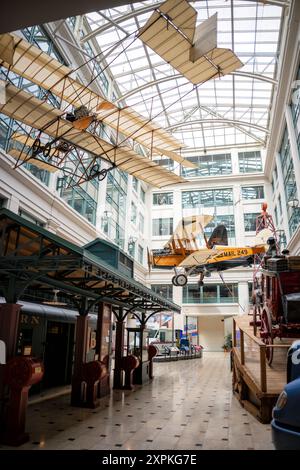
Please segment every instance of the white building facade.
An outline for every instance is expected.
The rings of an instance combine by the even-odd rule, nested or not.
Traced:
[[[149,274],[147,263],[147,249],[160,248],[165,244],[181,218],[187,213],[195,212],[214,215],[214,220],[206,229],[208,236],[218,222],[227,225],[230,244],[237,246],[252,246],[255,242],[255,218],[261,212],[261,203],[267,201],[269,211],[274,218],[282,246],[288,248],[292,254],[300,254],[300,99],[298,91],[300,87],[300,53],[299,2],[294,2],[283,27],[284,44],[281,49],[278,63],[277,80],[272,103],[271,123],[267,149],[259,145],[248,146],[239,145],[222,149],[195,152],[191,149],[185,156],[198,165],[198,170],[182,170],[179,166],[173,171],[184,174],[187,181],[181,185],[158,190],[116,169],[104,181],[86,183],[79,189],[67,189],[63,186],[62,175],[58,173],[49,174],[29,165],[13,169],[15,162],[7,153],[10,136],[15,126],[8,118],[0,115],[0,205],[81,246],[98,237],[103,237],[118,245],[135,259],[135,278],[167,296],[182,307],[182,313],[174,318],[175,329],[183,330],[190,320],[196,321],[198,334],[193,340],[208,350],[221,350],[225,335],[231,330],[231,318],[235,315],[248,314],[250,309],[252,273],[251,268],[236,268],[223,273],[224,281],[216,274],[205,280],[205,285],[200,288],[193,276],[185,288],[172,286],[171,281],[173,274],[171,270],[152,270]],[[61,60],[76,68],[88,52],[88,44],[93,52],[93,43],[85,42],[85,50],[80,48],[75,32],[66,22],[59,25],[52,24],[42,29],[38,27],[28,28],[23,34],[30,40],[49,52],[57,54]],[[95,90],[110,99],[119,96],[120,92],[108,67],[99,81],[92,84]],[[89,71],[86,67],[80,70],[80,78],[84,84],[89,81]],[[52,38],[54,30],[59,32],[61,38]]]

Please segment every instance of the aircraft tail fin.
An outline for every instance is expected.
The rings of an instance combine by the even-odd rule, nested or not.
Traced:
[[[213,246],[218,245],[228,245],[228,237],[227,230],[225,226],[226,225],[218,225],[213,231],[207,243],[208,248],[213,248]]]

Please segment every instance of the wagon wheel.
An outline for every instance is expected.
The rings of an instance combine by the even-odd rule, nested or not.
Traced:
[[[271,316],[269,311],[265,309],[263,309],[261,316],[261,335],[262,339],[266,346],[271,345],[273,345],[273,340],[272,321]],[[271,365],[273,358],[273,348],[271,347],[267,347],[266,350],[266,358],[269,365]]]

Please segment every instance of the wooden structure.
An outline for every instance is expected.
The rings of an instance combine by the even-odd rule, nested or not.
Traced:
[[[226,75],[235,70],[241,68],[243,64],[231,49],[217,47],[217,14],[215,14],[197,26],[196,27],[197,15],[197,11],[185,0],[169,0],[157,6],[151,16],[146,23],[140,30],[138,36],[143,42],[179,72],[187,78],[191,83],[196,84],[202,83],[208,80]]]
[[[16,161],[16,167],[28,162],[49,171],[63,170],[67,186],[75,186],[95,178],[101,181],[116,167],[133,175],[149,184],[159,187],[185,182],[184,178],[164,168],[152,159],[164,155],[180,164],[189,168],[195,168],[194,164],[181,155],[181,149],[184,145],[163,129],[150,118],[141,116],[130,107],[120,108],[102,97],[73,77],[80,67],[74,71],[15,34],[0,34],[0,65],[7,70],[5,77],[6,101],[0,108],[2,113],[19,122],[18,130],[11,135],[11,147],[8,152]],[[16,74],[45,90],[44,99],[39,99],[27,91],[14,86],[12,74]],[[90,84],[96,79],[97,75],[92,77]],[[103,166],[104,161],[110,166]]]
[[[254,334],[256,334],[257,318],[257,306],[260,312],[260,325],[259,336],[266,345],[272,345],[275,338],[300,338],[300,257],[291,257],[279,256],[272,258],[266,256],[263,261],[263,268],[259,282],[259,294],[256,299],[253,315]],[[269,365],[273,359],[273,348],[266,348],[266,354]]]
[[[249,323],[249,316],[245,315],[234,318],[232,359],[233,367],[233,391],[236,396],[242,405],[262,423],[270,423],[272,415],[272,409],[279,395],[283,389],[286,383],[286,363],[287,351],[293,341],[290,338],[280,342],[266,345],[262,340],[254,335],[253,330]],[[269,366],[266,359],[266,349],[272,348],[274,357],[272,368]]]

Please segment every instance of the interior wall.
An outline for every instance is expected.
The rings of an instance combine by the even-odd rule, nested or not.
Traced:
[[[224,321],[221,321],[225,318],[222,316],[203,316],[201,315],[198,320],[199,344],[203,346],[204,351],[223,351],[222,347],[224,343]]]

